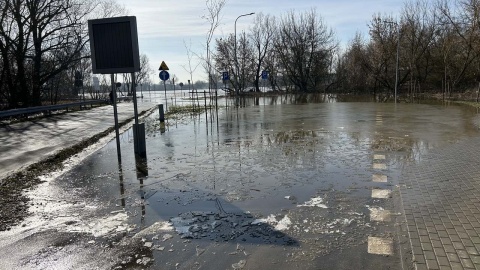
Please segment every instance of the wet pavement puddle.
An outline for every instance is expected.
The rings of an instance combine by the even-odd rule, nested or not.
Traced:
[[[371,221],[386,222],[390,222],[391,220],[391,215],[390,210],[386,210],[379,207],[371,207],[370,209],[369,207],[370,213],[370,219]]]
[[[388,182],[388,177],[385,175],[374,174],[372,177],[372,181],[375,182],[385,183]]]
[[[378,163],[373,163],[373,169],[384,170],[388,169],[387,168],[386,164]]]
[[[156,269],[317,269],[321,266],[330,269],[350,269],[342,266],[341,260],[364,269],[376,269],[374,265],[385,265],[398,270],[399,257],[393,250],[393,190],[402,169],[433,147],[447,142],[465,127],[457,118],[461,113],[448,113],[441,120],[429,122],[450,126],[444,135],[431,137],[433,126],[404,137],[405,130],[417,130],[418,124],[404,119],[416,119],[418,111],[438,110],[427,106],[404,106],[400,112],[388,104],[338,104],[275,105],[221,110],[218,115],[179,118],[161,130],[154,116],[145,119],[147,134],[147,159],[140,162],[133,155],[132,130],[122,134],[122,163],[117,163],[115,143],[111,142],[67,173],[51,181],[39,198],[55,198],[56,202],[44,200],[36,212],[44,221],[39,230],[54,230],[64,233],[80,234],[93,245],[115,251],[135,245],[134,251],[111,262],[112,267],[142,266]],[[26,223],[25,231],[32,228],[36,223]],[[388,169],[388,177],[376,171]],[[394,124],[378,126],[380,120]],[[389,255],[372,258],[368,254]],[[353,115],[366,120],[357,122]],[[77,203],[63,204],[63,200]]]

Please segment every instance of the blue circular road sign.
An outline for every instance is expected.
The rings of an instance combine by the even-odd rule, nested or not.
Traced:
[[[268,79],[268,71],[264,70],[263,70],[261,74],[261,78],[265,80]]]
[[[163,81],[165,81],[169,79],[169,73],[167,71],[163,70],[159,73],[160,80],[161,79]]]

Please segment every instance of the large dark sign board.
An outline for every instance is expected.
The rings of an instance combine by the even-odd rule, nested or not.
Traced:
[[[90,20],[88,22],[92,64],[92,73],[97,74],[131,73],[140,71],[139,53],[136,21],[136,17],[132,16],[126,17],[119,17],[102,19]]]

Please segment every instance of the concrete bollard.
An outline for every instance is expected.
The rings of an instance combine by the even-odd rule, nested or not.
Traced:
[[[159,119],[162,124],[165,121],[164,112],[163,104],[159,104],[159,111],[160,117]]]

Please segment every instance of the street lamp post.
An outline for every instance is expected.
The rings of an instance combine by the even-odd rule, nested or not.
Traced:
[[[237,79],[237,86],[236,93],[238,97],[238,90],[239,92],[238,85],[238,64],[237,51],[237,47],[236,30],[236,25],[237,21],[240,17],[249,16],[255,14],[255,13],[251,12],[253,13],[243,14],[241,15],[236,18],[234,26],[234,52],[235,62],[235,66],[237,70],[237,75],[236,73]]]
[[[387,21],[385,21],[386,23],[395,24],[397,29],[397,40],[396,59],[396,73],[394,98],[394,102],[396,105],[397,101],[397,91],[398,87],[399,71],[399,56],[400,38],[400,28],[397,22]]]
[[[397,93],[399,74],[399,56],[400,38],[400,32],[398,24],[397,25],[397,44],[396,61],[396,73],[395,88],[395,92],[394,96],[395,100],[395,105],[397,102]]]

